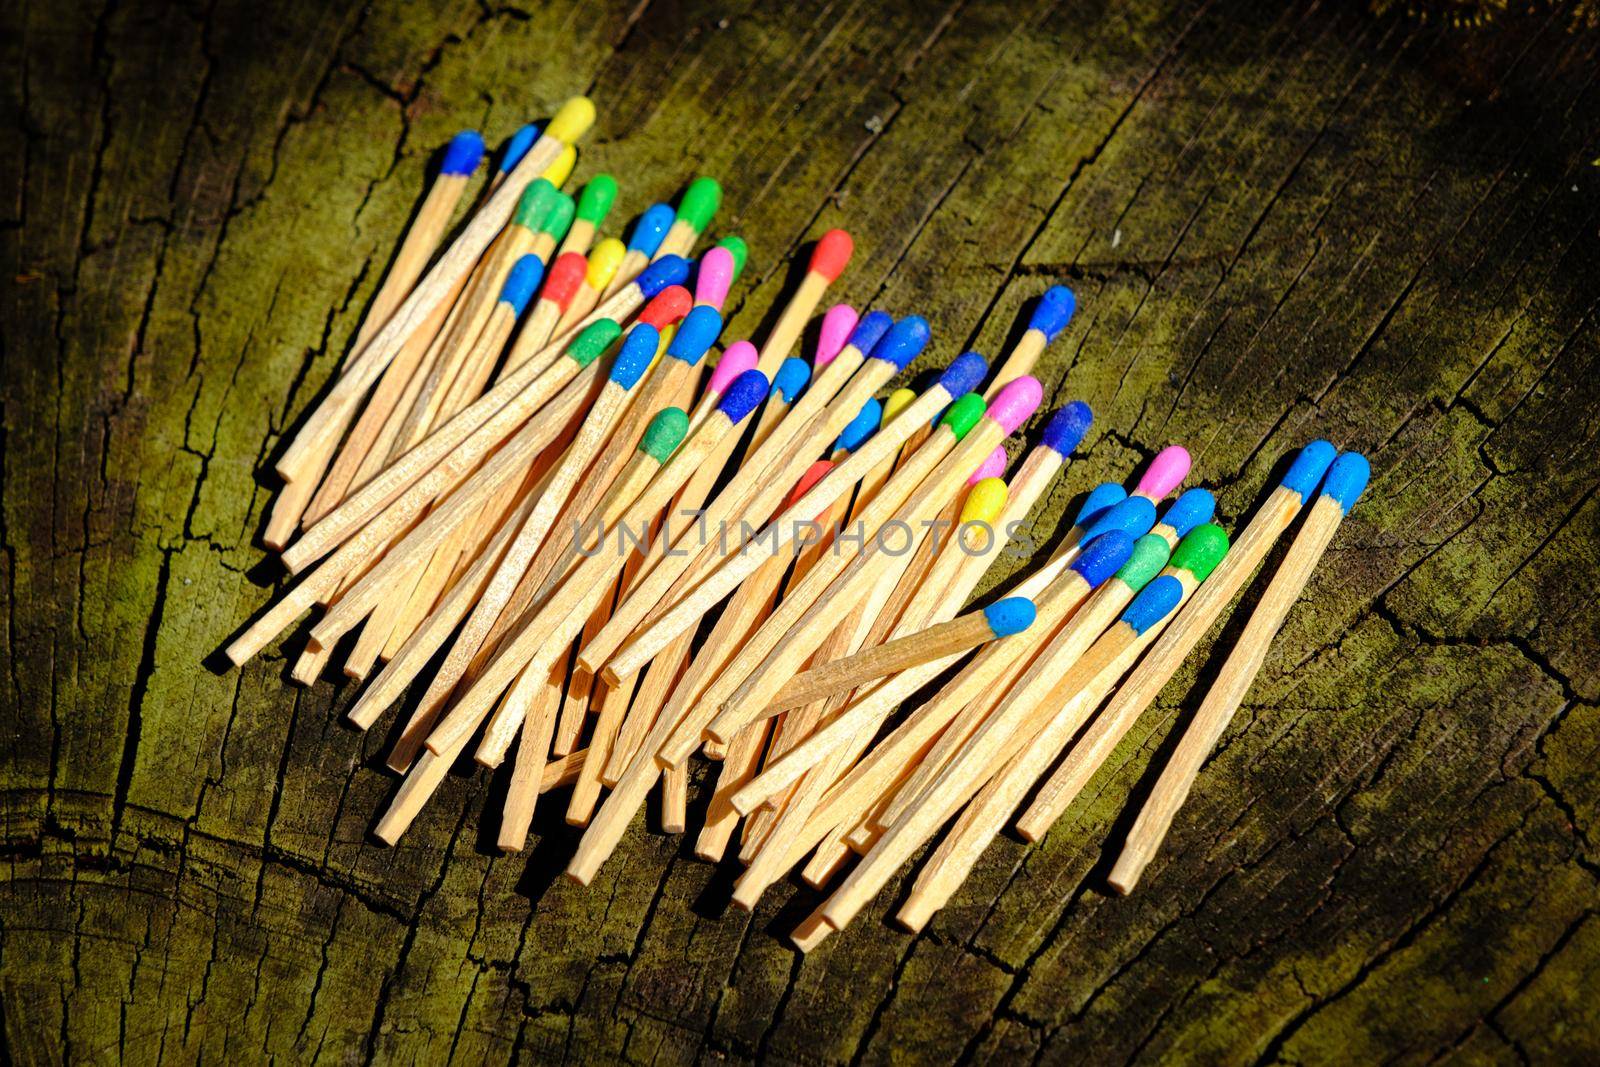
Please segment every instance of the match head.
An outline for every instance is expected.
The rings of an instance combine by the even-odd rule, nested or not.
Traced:
[[[999,478],[1004,475],[1008,461],[1008,456],[1003,445],[998,445],[972,473],[969,477],[967,485],[973,486],[986,479]]]
[[[1069,323],[1075,311],[1075,296],[1071,289],[1064,286],[1053,286],[1042,295],[1029,321],[1029,329],[1038,331],[1044,335],[1047,343],[1053,342]]]
[[[959,520],[959,524],[980,523],[991,526],[998,522],[1009,498],[1008,486],[1002,478],[993,477],[980,480],[970,488],[963,502]]]
[[[813,462],[797,481],[785,501],[781,510],[787,510],[801,500],[835,465],[830,459],[820,459]]]
[[[735,379],[744,373],[756,367],[759,360],[759,354],[756,348],[746,339],[734,343],[726,348],[711,375],[707,388],[708,392],[714,395],[723,395]]]
[[[647,257],[653,257],[664,239],[675,217],[672,207],[663,203],[657,203],[652,205],[643,212],[635,223],[633,231],[628,243],[629,250],[638,252]]]
[[[832,306],[823,316],[814,363],[819,370],[831,363],[849,340],[859,318],[857,311],[849,305],[843,303]]]
[[[865,355],[871,353],[894,324],[893,318],[886,312],[874,310],[861,317],[850,336],[848,344]]]
[[[703,232],[720,206],[722,191],[720,184],[714,179],[707,176],[698,176],[690,183],[680,200],[675,219],[689,224],[697,234]]]
[[[546,128],[546,135],[569,144],[581,138],[593,124],[596,112],[593,103],[585,96],[574,96],[565,101]]]
[[[548,180],[558,189],[562,187],[568,179],[575,168],[577,157],[577,149],[570,144],[564,146],[554,162],[545,171],[542,176]]]
[[[570,343],[564,355],[578,364],[580,368],[588,366],[611,346],[621,334],[621,328],[613,319],[601,318],[590,324]]]
[[[1161,575],[1144,587],[1122,613],[1120,621],[1126,624],[1138,635],[1142,635],[1159,622],[1177,606],[1183,595],[1182,582],[1170,575]]]
[[[641,321],[635,324],[624,339],[620,350],[609,375],[609,380],[619,385],[625,390],[631,390],[649,368],[654,360],[660,345],[660,331],[650,323]]]
[[[906,387],[902,387],[893,391],[883,403],[883,425],[891,422],[915,400],[917,395],[915,391]]]
[[[751,369],[742,373],[728,386],[717,406],[719,411],[726,416],[731,423],[738,424],[760,405],[768,394],[769,382],[765,375],[758,370]]]
[[[514,214],[513,223],[531,231],[538,231],[549,213],[558,192],[549,181],[541,177],[529,183],[520,197]]]
[[[570,304],[579,287],[583,284],[588,266],[586,258],[579,252],[569,252],[558,256],[550,268],[547,281],[540,293],[540,300],[554,302],[564,311]]]
[[[691,366],[697,365],[720,334],[723,325],[721,316],[715,308],[705,305],[691,307],[684,317],[667,350],[667,355]]]
[[[808,268],[809,273],[817,274],[826,278],[830,283],[835,280],[848,264],[853,254],[853,240],[848,232],[841,229],[832,229],[825,233],[818,241],[813,251]]]
[[[1297,493],[1303,502],[1310,499],[1312,493],[1321,481],[1337,455],[1335,447],[1325,440],[1318,439],[1311,442],[1300,449],[1280,485]]]
[[[1190,456],[1186,449],[1177,444],[1162,449],[1152,461],[1149,468],[1141,478],[1135,492],[1154,500],[1161,500],[1180,484],[1189,472],[1191,464]]]
[[[639,322],[647,323],[659,330],[663,330],[682,319],[693,305],[692,298],[687,289],[680,285],[672,285],[660,290],[641,311],[638,317]]]
[[[1041,444],[1064,458],[1070,455],[1081,442],[1092,422],[1092,413],[1089,405],[1081,401],[1072,401],[1055,412],[1048,422],[1042,435]]]
[[[1092,588],[1096,588],[1120,569],[1131,556],[1134,538],[1124,531],[1113,529],[1084,545],[1082,552],[1070,567]]]
[[[650,263],[635,280],[635,284],[647,300],[652,298],[669,286],[684,286],[689,278],[690,266],[686,258],[675,255],[665,255]]]
[[[1206,523],[1196,527],[1186,535],[1173,552],[1170,565],[1173,569],[1184,570],[1192,574],[1197,582],[1205,580],[1216,566],[1225,556],[1229,547],[1229,539],[1225,529],[1213,523]]]
[[[1177,538],[1181,539],[1197,526],[1211,520],[1215,512],[1215,498],[1209,491],[1202,488],[1191,488],[1180,495],[1166,510],[1160,520],[1162,524],[1170,528]]]
[[[1328,471],[1321,495],[1333,499],[1346,514],[1365,489],[1370,478],[1370,464],[1362,454],[1355,452],[1343,452],[1334,460]]]
[[[539,232],[550,236],[557,243],[564,237],[572,222],[575,214],[575,201],[569,194],[557,192],[543,221],[538,228]]]
[[[474,130],[463,130],[454,136],[446,146],[440,168],[440,175],[466,176],[473,173],[481,162],[485,149],[484,142],[480,134]]]
[[[1010,435],[1037,410],[1043,395],[1042,386],[1035,377],[1024,375],[1009,382],[1001,389],[989,406],[985,415],[1001,425],[1006,435]]]
[[[1104,510],[1085,527],[1081,540],[1084,544],[1112,530],[1119,530],[1134,538],[1145,535],[1152,529],[1156,516],[1155,505],[1144,497],[1130,496]]]
[[[1161,572],[1169,560],[1170,550],[1167,541],[1158,535],[1146,534],[1135,541],[1130,558],[1116,574],[1116,578],[1136,593]]]
[[[733,257],[734,264],[733,271],[733,280],[737,280],[741,276],[748,257],[748,246],[742,238],[736,235],[728,235],[719,240],[716,247],[725,248]]]
[[[948,407],[940,418],[940,426],[948,428],[954,435],[957,441],[961,440],[977,423],[983,416],[985,407],[981,393],[967,393],[958,399]]]
[[[522,126],[507,140],[499,167],[500,173],[508,173],[514,170],[539,136],[540,128],[537,124],[530,123]]]
[[[1010,597],[1001,600],[983,609],[984,615],[995,638],[1003,638],[1026,630],[1035,622],[1036,610],[1033,601],[1025,597]]]
[[[773,377],[772,388],[773,392],[781,397],[785,404],[792,404],[809,383],[812,369],[799,357],[790,356],[785,359]]]
[[[725,248],[717,246],[706,251],[698,262],[695,277],[695,303],[720,309],[724,304],[733,280],[734,263],[732,254]]]
[[[932,334],[927,321],[919,316],[909,316],[894,323],[871,349],[870,358],[890,363],[898,370],[904,370],[926,346]]]
[[[1082,527],[1094,521],[1109,508],[1127,498],[1126,490],[1119,483],[1107,482],[1098,485],[1090,491],[1073,521],[1073,526]]]
[[[626,247],[618,238],[608,237],[599,241],[589,253],[585,277],[585,281],[588,287],[597,292],[602,292],[615,276],[626,253]]]
[[[959,356],[949,364],[941,374],[937,383],[950,397],[958,397],[977,389],[988,372],[988,363],[978,352],[969,351]]]
[[[508,273],[500,294],[500,301],[508,304],[512,307],[514,315],[520,316],[534,293],[538,288],[544,272],[542,261],[535,255],[529,254],[519,258]]]
[[[613,205],[618,189],[617,181],[609,174],[598,174],[588,181],[579,196],[576,212],[578,218],[598,227],[609,213]]]
[[[855,452],[880,427],[882,416],[882,405],[876,398],[869,398],[857,414],[842,430],[829,451]]]
[[[638,449],[663,465],[682,441],[687,432],[689,422],[687,414],[680,408],[670,406],[660,410],[650,421],[641,439]]]

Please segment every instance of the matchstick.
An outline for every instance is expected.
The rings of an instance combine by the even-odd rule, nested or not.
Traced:
[[[1357,452],[1342,453],[1328,469],[1321,492],[1228,657],[1142,807],[1109,876],[1108,882],[1118,893],[1130,894],[1162,843],[1176,813],[1186,799],[1205,759],[1210,755],[1260,671],[1272,643],[1349,510],[1364,490],[1371,472],[1367,459]]]
[[[853,254],[853,240],[845,230],[835,229],[826,232],[816,243],[805,275],[762,346],[758,368],[770,375],[791,352],[827,289],[843,271]]]
[[[538,138],[541,128],[535,123],[528,123],[518,128],[505,142],[497,169],[488,186],[487,193],[492,195],[515,169]]]
[[[1024,597],[1005,598],[983,609],[832,662],[810,668],[789,679],[761,713],[763,717],[857,688],[857,686],[947,656],[960,654],[991,641],[999,640],[1027,629],[1033,623],[1035,612],[1033,602]]]
[[[673,221],[656,252],[656,256],[672,254],[687,256],[719,208],[722,195],[721,186],[716,180],[706,176],[698,176],[690,183],[682,195]]]
[[[589,252],[599,228],[612,208],[618,189],[616,180],[610,174],[597,174],[586,183],[577,200],[574,219],[559,247],[559,256],[571,253],[585,254]]]
[[[1023,375],[1030,374],[1043,350],[1066,328],[1075,311],[1075,297],[1071,289],[1064,286],[1051,286],[1040,298],[1030,318],[1028,328],[1002,364],[984,394],[986,400],[990,400],[1008,382]]]
[[[565,336],[590,314],[598,304],[601,293],[616,275],[626,251],[626,246],[616,238],[607,237],[597,242],[587,255],[584,280],[564,312],[555,329],[555,336],[559,338]]]
[[[542,688],[537,696],[537,705],[527,716],[520,737],[516,759],[503,810],[497,841],[498,847],[505,852],[520,851],[526,843],[538,797],[542,792],[551,740],[554,730],[561,697],[561,686],[555,685]]]
[[[546,349],[558,323],[574,299],[585,278],[588,262],[581,254],[574,252],[559,256],[550,267],[547,278],[531,311],[522,325],[515,340],[505,358],[505,368],[509,371],[519,367]]]
[[[635,222],[622,262],[612,281],[602,293],[602,301],[610,298],[651,262],[675,219],[671,205],[656,203],[647,208]]]
[[[1173,620],[1145,658],[1122,685],[1046,782],[1015,825],[1019,834],[1028,842],[1041,839],[1201,640],[1300,511],[1332,463],[1336,452],[1328,442],[1317,440],[1302,447],[1280,485],[1276,487],[1233,544],[1225,559],[1187,606]]]

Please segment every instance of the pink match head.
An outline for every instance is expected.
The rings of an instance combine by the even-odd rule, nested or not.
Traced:
[[[748,340],[741,340],[727,347],[713,371],[707,388],[709,393],[721,396],[734,379],[744,372],[755,368],[759,359],[759,352]]]
[[[834,229],[827,232],[818,240],[809,263],[809,271],[824,276],[831,282],[835,280],[847,265],[853,253],[853,240],[847,231],[840,229]]]
[[[824,314],[814,361],[815,369],[820,370],[834,360],[848,341],[859,319],[857,310],[846,304],[839,304],[832,307]]]
[[[696,276],[694,295],[696,304],[712,306],[720,310],[725,301],[735,273],[734,257],[728,249],[719,245],[708,250],[699,260]]]
[[[968,480],[968,485],[973,486],[987,478],[999,478],[1004,475],[1008,461],[1008,456],[1004,446],[1000,445],[996,447],[974,471]]]
[[[1042,400],[1042,385],[1035,377],[1025,375],[1008,382],[998,393],[987,409],[986,416],[1001,424],[1006,435],[1011,434],[1036,411]]]
[[[1176,444],[1160,450],[1139,482],[1135,494],[1156,501],[1166,498],[1184,479],[1190,470],[1191,458],[1186,449]]]

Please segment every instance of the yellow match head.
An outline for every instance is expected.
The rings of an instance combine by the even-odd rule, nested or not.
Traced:
[[[574,96],[566,101],[557,112],[546,128],[545,134],[570,145],[582,137],[592,125],[596,116],[595,106],[586,96]]]
[[[542,176],[558,189],[562,187],[571,175],[577,161],[577,150],[572,144],[566,144],[557,158],[545,172]]]
[[[915,391],[909,388],[902,387],[893,391],[883,404],[882,423],[887,425],[915,400],[917,395]]]
[[[625,244],[615,237],[607,237],[598,242],[590,252],[585,278],[586,282],[590,289],[602,292],[615,276],[627,251]]]
[[[989,477],[981,480],[972,486],[963,503],[960,515],[960,524],[983,523],[992,526],[997,522],[1008,501],[1008,486],[1001,477]]]

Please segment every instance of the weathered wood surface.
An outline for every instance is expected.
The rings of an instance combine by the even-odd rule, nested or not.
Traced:
[[[1597,195],[1600,191],[1600,44],[1546,16],[1460,33],[1369,15],[1357,5],[955,3],[679,4],[41,3],[5,4],[0,236],[5,258],[3,461],[4,883],[0,888],[0,1000],[5,1055],[20,1061],[578,1060],[975,1061],[1551,1061],[1600,1052],[1600,623]],[[1056,398],[1087,398],[1099,416],[1087,452],[1048,508],[1175,440],[1189,444],[1230,525],[1249,513],[1279,456],[1314,434],[1370,451],[1377,473],[1136,897],[1106,898],[1100,868],[1126,803],[1214,660],[1199,657],[1041,848],[1000,841],[929,933],[912,939],[882,921],[893,896],[804,961],[782,939],[813,898],[781,886],[753,917],[723,910],[727,879],[641,823],[587,891],[557,879],[575,837],[546,806],[531,855],[496,857],[484,777],[452,779],[397,850],[367,836],[393,781],[377,768],[386,741],[339,725],[349,689],[288,687],[282,649],[231,674],[207,669],[206,656],[273,593],[256,537],[272,491],[259,472],[335,368],[419,192],[429,153],[467,123],[497,139],[573,91],[589,90],[603,116],[579,166],[619,173],[629,213],[703,169],[729,189],[720,227],[746,234],[754,251],[730,335],[752,331],[786,286],[782,258],[824,225],[847,225],[859,242],[844,296],[930,317],[940,360],[969,345],[997,352],[1023,301],[1057,280],[1077,288],[1082,313],[1041,371]]]

